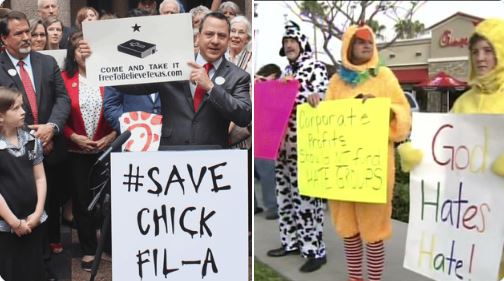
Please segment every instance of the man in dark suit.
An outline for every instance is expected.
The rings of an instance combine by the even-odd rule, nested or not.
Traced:
[[[63,139],[61,133],[70,111],[70,100],[68,96],[57,64],[54,58],[31,51],[31,37],[28,20],[24,14],[13,10],[0,20],[0,36],[6,48],[0,55],[0,85],[20,91],[23,96],[25,115],[25,123],[34,131],[34,135],[42,140],[45,155],[44,164],[46,171],[48,194],[46,201],[46,206],[50,203],[55,187],[61,180],[63,173],[57,168],[66,151],[63,145]],[[53,218],[55,223],[59,223],[58,218]]]
[[[223,57],[228,45],[230,30],[229,22],[222,13],[209,13],[203,18],[198,35],[199,51],[194,62],[188,62],[192,69],[190,76],[190,81],[181,81],[115,87],[122,92],[132,94],[146,94],[154,92],[158,92],[160,96],[163,121],[161,145],[218,145],[223,148],[229,147],[228,138],[228,129],[231,121],[242,127],[246,127],[252,120],[250,92],[250,75]],[[88,56],[92,53],[87,43],[80,44],[82,56]],[[208,74],[204,66],[209,67]]]
[[[35,130],[35,134],[42,140],[46,154],[50,153],[54,144],[53,137],[62,131],[70,110],[70,101],[68,96],[56,61],[50,56],[31,51],[31,37],[29,29],[29,25],[25,15],[22,12],[12,11],[0,21],[0,36],[5,45],[6,50],[0,54],[0,62],[1,66],[0,75],[0,84],[10,88],[15,88],[19,90],[23,93],[24,105],[26,113],[25,121],[31,128]],[[21,73],[21,68],[25,69],[29,76],[36,97],[37,117],[38,120],[35,120],[33,104],[30,104]],[[24,63],[20,66],[20,61]]]

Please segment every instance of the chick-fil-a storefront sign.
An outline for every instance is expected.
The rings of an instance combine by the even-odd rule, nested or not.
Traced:
[[[440,47],[464,47],[468,46],[469,42],[469,41],[468,37],[465,37],[455,38],[451,30],[444,30],[441,36],[439,43]]]

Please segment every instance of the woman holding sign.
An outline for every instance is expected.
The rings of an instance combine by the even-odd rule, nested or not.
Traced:
[[[73,211],[82,254],[81,267],[87,271],[91,270],[97,245],[96,232],[96,217],[86,209],[92,199],[92,192],[87,184],[94,186],[97,180],[98,174],[93,172],[92,177],[88,179],[89,172],[103,150],[107,148],[116,137],[116,133],[108,124],[103,115],[103,87],[94,86],[87,81],[85,63],[80,51],[76,47],[83,38],[82,32],[76,32],[71,37],[65,63],[65,70],[62,74],[65,85],[71,101],[71,110],[69,118],[64,128],[64,135],[69,141],[69,154],[71,177],[72,181],[70,185],[72,189]]]
[[[326,96],[327,100],[354,98],[363,98],[363,102],[369,97],[386,97],[391,99],[388,150],[388,160],[387,199],[385,204],[374,204],[333,200],[329,200],[332,218],[336,226],[336,230],[343,239],[350,281],[363,280],[362,266],[363,250],[363,240],[366,248],[369,281],[381,280],[384,263],[384,247],[383,240],[391,236],[391,223],[392,201],[394,182],[394,142],[402,141],[408,136],[411,124],[410,107],[395,76],[389,68],[380,65],[374,35],[371,28],[366,25],[349,27],[343,36],[342,53],[342,66],[339,72],[331,78]]]
[[[474,32],[469,41],[470,63],[470,69],[469,84],[471,88],[457,99],[451,110],[452,113],[473,114],[504,114],[504,21],[501,19],[487,19],[477,25]],[[399,147],[402,170],[409,171],[415,167],[420,163],[422,158],[414,155],[422,155],[422,152],[411,147],[411,143],[407,142]],[[492,165],[492,169],[497,175],[504,176],[504,155],[502,153]],[[499,279],[504,278],[504,263],[502,260]]]

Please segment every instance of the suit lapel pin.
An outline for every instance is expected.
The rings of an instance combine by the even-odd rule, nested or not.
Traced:
[[[72,89],[73,88],[77,87],[77,83],[75,82],[74,81],[71,85]]]
[[[12,76],[13,77],[17,75],[17,71],[14,69],[9,69],[8,72],[8,74]]]
[[[225,78],[221,76],[215,78],[215,83],[218,85],[223,85],[225,82]]]

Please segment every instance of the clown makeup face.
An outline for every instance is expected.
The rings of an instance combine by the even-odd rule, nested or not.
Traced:
[[[356,65],[364,64],[365,63],[371,59],[373,55],[373,42],[368,40],[364,40],[360,38],[354,38],[354,41],[352,47],[351,46],[352,50],[351,62]]]
[[[283,38],[282,45],[283,43],[283,48],[286,56],[290,63],[291,62],[295,62],[298,58],[301,52],[301,48],[298,41],[294,38],[285,37],[287,38]]]

